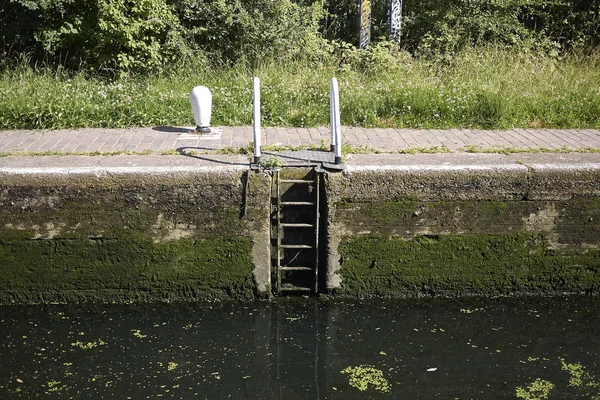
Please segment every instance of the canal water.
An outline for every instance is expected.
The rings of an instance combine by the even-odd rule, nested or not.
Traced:
[[[104,305],[0,307],[0,399],[306,399],[600,399],[600,299],[593,297],[566,297],[562,298],[472,299],[319,301],[312,299],[281,299],[272,302],[177,305]]]

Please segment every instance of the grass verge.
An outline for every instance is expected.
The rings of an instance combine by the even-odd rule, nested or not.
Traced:
[[[584,56],[572,55],[559,59],[526,53],[515,53],[500,49],[490,48],[469,51],[457,56],[451,65],[406,57],[386,58],[385,63],[367,68],[342,68],[330,65],[283,65],[269,64],[253,71],[241,66],[217,70],[194,71],[183,69],[171,76],[132,77],[109,81],[80,74],[71,75],[22,67],[0,72],[0,129],[49,129],[87,127],[115,128],[136,126],[191,125],[193,121],[189,100],[189,90],[195,85],[207,85],[213,92],[213,125],[251,125],[252,75],[262,77],[262,121],[264,125],[306,127],[329,124],[329,79],[336,75],[340,83],[342,124],[369,127],[432,128],[482,128],[486,129],[529,128],[600,128],[600,53]]]

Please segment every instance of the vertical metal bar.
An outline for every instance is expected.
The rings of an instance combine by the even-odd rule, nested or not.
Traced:
[[[393,39],[396,43],[400,44],[401,36],[402,9],[402,0],[388,0],[388,19],[390,34]]]
[[[253,109],[254,131],[254,163],[259,163],[261,156],[261,124],[260,101],[260,80],[258,77],[254,77],[253,82]]]
[[[314,292],[318,294],[319,260],[319,225],[320,213],[319,209],[320,207],[319,203],[320,199],[320,173],[314,168],[315,178],[315,184],[316,188],[315,193],[316,198],[314,203],[316,207],[315,214],[315,225],[314,223],[315,231],[315,238],[314,247],[315,255],[314,288]]]
[[[335,156],[335,164],[341,164],[341,152],[342,148],[341,131],[340,111],[339,102],[339,89],[338,82],[336,78],[332,78],[331,85],[331,94],[332,102],[331,100],[332,116],[332,130],[334,146]]]
[[[331,133],[330,142],[330,151],[335,153],[335,125],[336,123],[334,107],[334,80],[337,81],[336,78],[332,78],[330,86],[330,129]]]
[[[276,184],[277,206],[276,214],[277,226],[277,250],[277,293],[281,292],[281,237],[281,207],[280,179],[280,171],[276,171]]]
[[[370,44],[371,31],[371,0],[359,0],[360,22],[359,49],[364,50]]]

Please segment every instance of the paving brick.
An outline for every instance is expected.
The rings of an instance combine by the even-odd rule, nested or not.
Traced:
[[[539,148],[555,149],[565,147],[575,149],[600,147],[600,130],[588,129],[574,129],[570,130],[548,129],[477,130],[459,129],[444,130],[386,129],[369,129],[358,127],[342,127],[342,142],[356,146],[361,145],[385,151],[393,151],[418,147],[445,146],[455,151],[469,145],[484,149],[504,147]],[[148,128],[134,129],[90,129],[47,131],[10,131],[0,132],[0,151],[5,152],[58,150],[63,151],[100,151],[104,152],[130,150],[138,151],[151,150],[155,152],[185,147],[208,149],[245,146],[253,142],[253,129],[250,125],[239,127],[222,127],[222,134],[217,138],[205,138],[198,136],[197,140],[182,140],[179,136],[181,131],[160,131]],[[330,134],[329,126],[323,126],[316,128],[301,128],[267,127],[262,129],[262,142],[269,145],[320,145],[322,141],[329,144]]]
[[[0,151],[5,152],[13,151],[12,150],[13,143],[15,143],[17,139],[22,133],[21,133],[17,131],[7,131],[3,132],[0,132]]]
[[[43,133],[41,138],[38,139],[35,143],[36,149],[39,148],[44,149],[48,149],[49,145],[53,144],[54,143],[59,139],[59,135],[53,132],[46,132],[44,133]]]
[[[557,130],[544,130],[543,133],[547,135],[548,138],[561,147],[575,148],[579,147],[579,143],[573,140],[562,132]]]
[[[291,146],[299,146],[303,144],[302,138],[301,138],[300,134],[299,129],[292,128],[288,128],[288,130],[287,134],[289,138],[289,142]]]
[[[407,141],[403,132],[405,131],[401,130],[395,129],[390,129],[390,135],[393,141],[393,146],[390,150],[408,149],[410,147]]]
[[[170,133],[165,133],[165,137],[160,150],[163,151],[169,151],[177,148],[177,136]]]

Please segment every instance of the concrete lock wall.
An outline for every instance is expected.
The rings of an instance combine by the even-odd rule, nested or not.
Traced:
[[[320,237],[322,292],[340,296],[499,295],[522,294],[597,293],[600,282],[600,167],[595,164],[560,165],[539,163],[532,166],[508,157],[485,164],[470,161],[446,163],[440,154],[434,159],[420,158],[412,164],[349,165],[345,172],[324,175],[325,202],[320,219],[326,233]],[[270,230],[272,176],[270,171],[249,171],[246,166],[140,169],[18,170],[0,172],[0,304],[66,301],[107,301],[190,300],[268,296],[271,292],[271,269]]]
[[[250,298],[269,289],[269,219],[268,212],[271,175],[230,168],[202,169],[128,173],[115,172],[11,174],[2,176],[0,183],[0,303],[23,303],[84,300],[116,302],[127,301],[233,298]]]
[[[332,292],[347,295],[413,296],[428,295],[483,295],[597,293],[600,286],[600,171],[597,164],[583,163],[545,163],[552,159],[547,157],[529,165],[515,157],[489,161],[481,157],[464,163],[433,163],[422,165],[351,167],[343,174],[329,177],[329,228],[330,236],[328,288]]]

